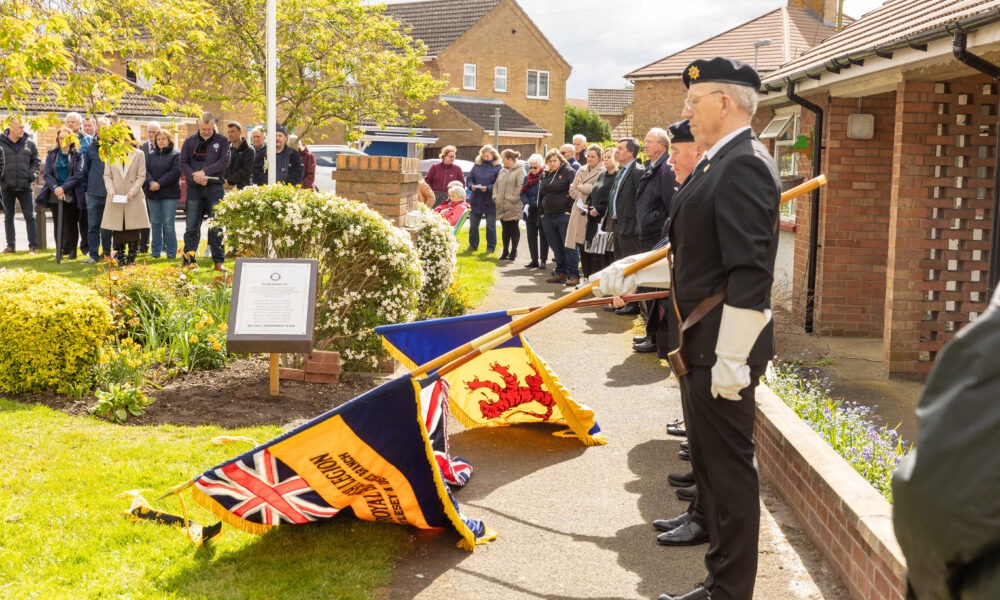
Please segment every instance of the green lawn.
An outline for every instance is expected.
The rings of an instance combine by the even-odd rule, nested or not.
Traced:
[[[88,417],[73,417],[39,406],[0,400],[0,553],[0,598],[217,598],[221,599],[306,598],[368,599],[376,597],[376,589],[391,582],[393,565],[408,551],[411,531],[404,527],[363,522],[346,516],[320,525],[278,528],[262,536],[248,535],[224,524],[222,537],[197,550],[176,527],[132,521],[123,516],[130,502],[115,496],[128,490],[145,489],[150,502],[162,492],[248,449],[245,445],[214,446],[209,440],[217,435],[244,435],[263,443],[281,433],[275,426],[235,430],[165,426],[149,427],[119,426]],[[100,273],[98,268],[74,260],[55,264],[53,251],[33,256],[21,252],[0,255],[0,268],[21,268],[57,274],[84,284]],[[458,280],[474,306],[487,296],[493,284],[496,255],[459,253]],[[190,518],[205,526],[217,520],[185,496]],[[176,497],[155,503],[156,508],[180,514]],[[218,273],[203,267],[192,276],[199,281],[211,281]],[[145,260],[156,269],[177,265],[179,260]]]

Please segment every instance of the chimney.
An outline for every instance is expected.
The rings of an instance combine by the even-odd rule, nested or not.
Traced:
[[[838,12],[838,0],[788,0],[787,6],[790,8],[804,8],[811,11],[814,14],[825,24],[835,26],[837,22]]]

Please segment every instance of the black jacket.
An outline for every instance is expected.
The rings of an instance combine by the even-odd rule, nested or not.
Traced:
[[[701,301],[725,288],[727,292],[725,303],[734,307],[760,310],[769,309],[778,238],[776,226],[780,199],[780,183],[775,164],[765,148],[748,129],[737,135],[718,151],[705,168],[691,175],[673,198],[668,224],[668,233],[674,257],[672,287],[683,318],[687,317]],[[716,361],[715,349],[723,310],[721,304],[683,334],[685,354],[693,366],[711,367]],[[774,355],[773,320],[760,335],[748,358],[749,366],[764,366]]]
[[[180,179],[181,175],[179,164],[179,155],[172,143],[165,148],[156,148],[146,155],[146,173],[145,182],[143,187],[146,200],[169,200],[180,199],[181,195]],[[160,187],[155,191],[150,191],[149,186],[154,180]]]
[[[568,165],[562,165],[558,171],[543,174],[540,183],[538,200],[542,215],[555,215],[569,212],[574,200],[569,195],[569,189],[575,177],[575,171]]]
[[[598,231],[598,226],[604,218],[608,208],[611,188],[614,180],[615,174],[610,174],[606,171],[602,171],[594,183],[590,193],[587,198],[586,204],[596,209],[598,213],[596,217],[590,215],[588,210],[588,218],[586,228],[586,239],[589,243]]]
[[[59,149],[53,148],[47,155],[43,172],[45,187],[41,190],[36,198],[36,204],[58,204],[58,200],[53,193],[56,187],[62,187],[65,192],[72,196],[78,208],[86,208],[83,181],[83,157],[77,149],[72,149],[68,154],[68,172],[64,181],[59,182],[56,173],[56,161]]]
[[[614,210],[609,206],[604,227],[605,231],[613,231],[616,236],[628,236],[637,237],[639,233],[636,215],[636,196],[640,180],[644,171],[642,164],[636,159],[622,176],[615,202]],[[612,213],[616,219],[613,225],[610,220]]]
[[[0,136],[0,150],[3,154],[2,169],[0,173],[0,189],[11,192],[17,192],[30,191],[42,165],[36,144],[23,133],[17,144],[10,140],[7,131]]]
[[[245,139],[241,139],[241,143],[238,147],[231,148],[230,160],[223,177],[225,181],[238,189],[245,187],[251,184],[251,177],[255,159],[254,151]]]
[[[84,186],[86,194],[96,196],[102,199],[102,201],[106,198],[107,192],[103,177],[104,175],[105,166],[99,155],[99,137],[94,137],[93,141],[88,146],[84,158]]]
[[[647,168],[641,174],[637,190],[635,205],[639,239],[645,250],[650,250],[664,235],[664,228],[677,183],[672,169],[666,162],[667,157],[665,153],[658,162]]]
[[[277,170],[276,168],[276,183],[286,183],[297,186],[301,184],[304,173],[304,169],[300,153],[286,146],[282,152],[276,153]],[[255,185],[267,185],[268,179],[266,165],[267,149],[266,145],[254,157],[252,180]]]

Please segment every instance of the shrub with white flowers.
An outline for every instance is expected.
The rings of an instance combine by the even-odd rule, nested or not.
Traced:
[[[415,246],[420,257],[424,280],[420,295],[420,315],[431,318],[440,316],[439,311],[442,301],[453,280],[457,258],[458,242],[453,232],[453,228],[441,215],[420,203],[419,208],[423,226],[416,237]]]
[[[366,370],[377,366],[379,360],[387,356],[373,328],[378,325],[411,321],[417,315],[422,278],[421,261],[408,235],[363,204],[331,195],[280,184],[272,186],[254,186],[226,195],[216,208],[216,222],[226,229],[227,242],[242,256],[286,258],[313,258],[318,260],[318,273],[314,349],[339,351],[346,370]]]

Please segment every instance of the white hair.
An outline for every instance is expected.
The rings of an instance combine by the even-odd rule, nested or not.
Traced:
[[[572,139],[573,143],[575,143],[579,141],[583,144],[587,144],[587,138],[582,134],[575,134]]]
[[[530,156],[527,161],[527,165],[536,165],[540,167],[544,165],[544,161],[543,157],[539,154],[535,153]]]
[[[742,110],[746,112],[749,117],[753,117],[757,111],[758,94],[758,90],[750,86],[730,84],[721,84],[723,91],[732,98],[737,106]]]
[[[82,122],[83,119],[80,113],[76,112],[69,112],[64,116],[64,121],[73,120],[77,121]]]

